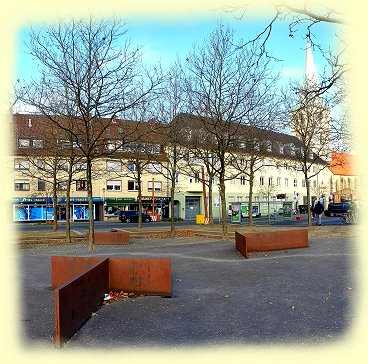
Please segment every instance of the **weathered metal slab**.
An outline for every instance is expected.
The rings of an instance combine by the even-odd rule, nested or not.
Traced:
[[[55,288],[61,285],[67,281],[91,268],[91,267],[104,260],[103,258],[93,257],[81,257],[59,256],[51,256],[51,278],[52,288]]]
[[[108,259],[104,259],[93,266],[83,273],[73,278],[54,290],[55,314],[55,339],[56,347],[60,348],[61,345],[72,336],[77,329],[89,318],[91,314],[103,300],[105,294],[109,289],[109,264]]]
[[[308,229],[296,229],[292,230],[283,230],[267,232],[240,234],[237,231],[235,235],[236,244],[236,248],[241,254],[247,258],[249,257],[249,252],[254,251],[267,251],[285,249],[304,248],[308,247]]]
[[[127,231],[100,231],[98,232],[94,232],[94,238],[95,244],[102,244],[121,245],[128,245],[129,243],[130,237],[130,233]],[[87,240],[88,238],[88,233],[87,235]]]
[[[114,291],[120,291],[133,292],[139,294],[160,295],[171,296],[171,258],[109,258],[110,268],[110,289]]]

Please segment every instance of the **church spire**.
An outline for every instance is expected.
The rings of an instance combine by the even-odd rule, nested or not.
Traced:
[[[310,40],[308,36],[307,41],[306,51],[305,58],[305,70],[304,79],[307,89],[312,90],[310,89],[315,89],[319,87],[319,82],[318,75],[317,71],[312,52]]]

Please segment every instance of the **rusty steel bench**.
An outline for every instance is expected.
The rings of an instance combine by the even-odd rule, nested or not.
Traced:
[[[129,243],[130,237],[130,233],[127,231],[102,231],[100,232],[94,232],[94,236],[95,244],[110,244],[112,245],[117,244],[121,244],[128,245]],[[88,232],[86,238],[88,239],[89,235],[88,236]]]
[[[51,263],[52,272],[51,277],[52,288],[54,288],[55,320],[55,344],[58,348],[74,334],[90,316],[93,311],[103,302],[104,294],[110,291],[134,292],[136,294],[171,296],[171,258],[96,258],[52,256]]]
[[[304,248],[308,247],[308,229],[295,229],[293,230],[280,230],[269,232],[248,233],[242,234],[235,232],[235,240],[236,248],[245,258],[249,258],[249,253],[257,251],[266,251],[299,248]]]

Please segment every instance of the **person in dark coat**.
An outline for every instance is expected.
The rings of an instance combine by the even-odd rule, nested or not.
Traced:
[[[314,208],[314,212],[317,218],[317,220],[316,225],[321,226],[321,220],[322,214],[324,210],[324,208],[320,201],[318,201],[315,206]]]

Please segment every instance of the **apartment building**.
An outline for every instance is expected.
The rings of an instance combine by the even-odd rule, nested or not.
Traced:
[[[14,181],[13,206],[13,221],[42,221],[53,218],[54,212],[52,205],[55,189],[57,198],[57,215],[59,220],[66,220],[66,192],[68,185],[68,177],[71,173],[70,196],[71,209],[70,214],[73,220],[87,220],[89,215],[87,193],[86,158],[81,147],[85,136],[74,130],[72,135],[59,127],[50,119],[41,115],[33,115],[15,114],[13,118],[14,141],[14,155],[9,166]],[[163,137],[154,122],[139,122],[114,119],[100,121],[104,128],[94,147],[98,156],[94,159],[92,173],[93,215],[97,221],[116,217],[120,209],[138,209],[138,177],[141,182],[141,200],[146,211],[152,211],[152,205],[157,215],[168,216],[168,205],[169,201],[166,180],[161,167],[164,157],[161,140]],[[66,124],[70,120],[57,121]]]

